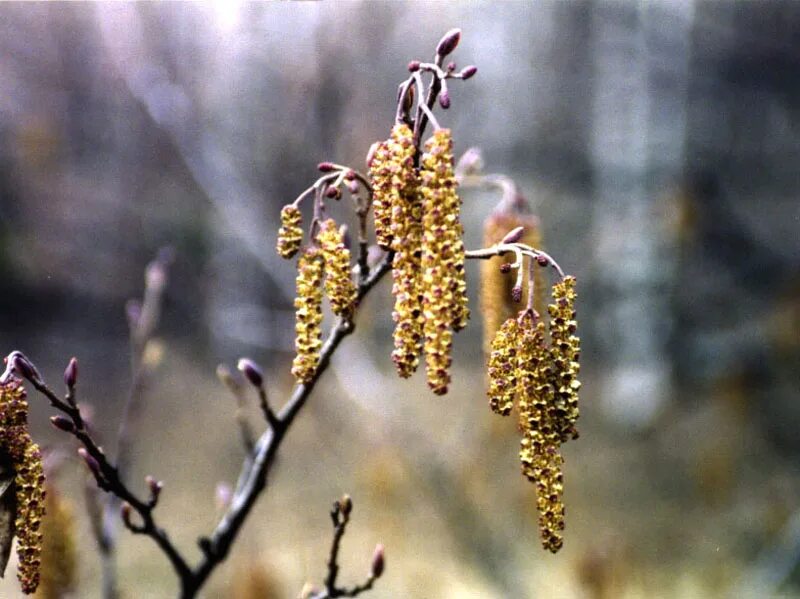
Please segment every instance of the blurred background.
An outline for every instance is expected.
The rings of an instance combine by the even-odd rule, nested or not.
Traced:
[[[410,59],[430,60],[439,37],[453,26],[464,30],[454,61],[479,66],[475,79],[451,85],[452,108],[438,118],[454,131],[457,154],[474,145],[482,149],[487,171],[513,176],[541,218],[545,247],[578,281],[583,373],[581,439],[565,446],[566,547],[555,557],[539,548],[534,488],[519,475],[515,422],[492,416],[485,403],[476,264],[468,264],[474,318],[456,338],[454,385],[445,398],[431,396],[420,373],[408,382],[396,379],[389,356],[392,324],[389,284],[379,286],[359,311],[358,333],[346,341],[284,444],[269,486],[225,565],[211,578],[205,597],[250,597],[236,584],[260,576],[264,597],[295,597],[306,581],[322,582],[330,539],[329,503],[347,491],[356,505],[342,551],[342,583],[361,582],[376,542],[386,545],[387,571],[369,597],[472,598],[747,597],[800,596],[800,5],[794,2],[684,2],[414,2],[1,4],[0,21],[0,338],[3,354],[20,348],[55,386],[70,356],[80,358],[80,393],[105,441],[111,445],[131,377],[125,301],[142,295],[144,267],[164,245],[174,249],[156,350],[134,436],[132,482],[149,473],[166,482],[158,515],[188,555],[199,558],[194,539],[210,530],[220,513],[218,485],[235,483],[242,456],[232,400],[215,378],[216,366],[247,354],[266,368],[271,401],[280,405],[291,389],[293,265],[274,253],[279,209],[314,181],[321,159],[362,168],[368,146],[389,134],[397,89]],[[68,438],[50,430],[45,402],[34,396],[31,419],[35,439],[67,456],[57,480],[74,503],[81,538],[77,597],[99,597],[99,565],[83,507],[83,469]],[[173,597],[177,587],[168,564],[149,540],[122,534],[119,577],[128,597]],[[493,192],[463,190],[467,247],[479,248],[482,222],[499,197]],[[18,596],[12,563],[0,588],[1,597]],[[252,425],[262,426],[251,397]]]

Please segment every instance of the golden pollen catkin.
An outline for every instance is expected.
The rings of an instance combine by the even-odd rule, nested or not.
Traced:
[[[401,201],[394,207],[393,228],[395,254],[392,267],[393,283],[392,291],[395,301],[392,315],[395,323],[393,336],[394,344],[392,359],[399,375],[404,378],[409,377],[417,368],[422,347],[423,333],[421,260],[422,254],[422,207],[420,195],[414,190],[405,194]]]
[[[277,251],[280,256],[287,259],[291,258],[299,251],[302,241],[303,235],[302,224],[302,216],[298,207],[290,204],[283,207],[281,211],[281,226],[278,233],[277,246]]]
[[[555,553],[563,544],[561,533],[564,527],[562,456],[559,451],[561,441],[552,412],[553,389],[549,381],[552,371],[550,355],[546,346],[544,325],[541,321],[535,322],[532,312],[526,311],[520,319],[521,330],[518,356],[519,400],[520,427],[523,435],[521,442],[520,457],[523,475],[536,484],[540,534],[543,547]]]
[[[17,538],[17,551],[19,562],[17,575],[21,585],[22,593],[29,594],[35,592],[39,584],[42,546],[41,524],[45,509],[44,500],[46,494],[44,488],[45,478],[43,470],[41,452],[29,435],[27,421],[28,405],[24,388],[18,380],[13,378],[9,381],[0,385],[0,450],[10,459],[15,473],[16,507],[15,530]]]
[[[528,275],[527,268],[523,273],[522,296],[519,303],[512,301],[512,288],[516,282],[516,272],[504,273],[499,269],[503,263],[512,264],[516,257],[510,253],[502,258],[481,261],[480,268],[481,279],[480,292],[480,304],[483,328],[484,351],[488,357],[491,350],[491,344],[497,331],[506,320],[516,314],[527,301],[528,287],[527,281]],[[523,234],[518,242],[542,250],[539,220],[535,215],[506,211],[491,213],[484,223],[483,234],[483,247],[490,247],[502,240],[506,234],[518,227],[523,227]],[[534,308],[542,315],[544,308],[544,280],[542,267],[534,270],[535,286]]]
[[[553,415],[562,442],[578,437],[576,422],[579,416],[578,393],[581,385],[578,379],[579,365],[580,341],[576,334],[577,326],[574,304],[576,298],[575,285],[576,281],[574,277],[568,276],[553,286],[552,295],[555,302],[548,307],[550,319],[550,349],[553,366],[550,383],[554,390]]]
[[[347,318],[351,317],[355,307],[357,296],[357,289],[351,278],[350,250],[346,248],[341,230],[337,226],[333,219],[328,219],[321,224],[317,239],[325,265],[325,277],[324,288],[334,314]]]
[[[401,201],[404,194],[415,186],[414,154],[415,150],[412,130],[406,124],[397,124],[392,129],[390,138],[378,146],[369,164],[369,173],[373,187],[373,209],[377,244],[386,250],[392,246],[392,217],[393,207]]]
[[[428,384],[436,394],[446,394],[450,380],[449,368],[451,363],[452,331],[465,327],[469,314],[467,305],[464,261],[463,228],[460,221],[460,200],[456,192],[456,184],[453,167],[452,141],[449,130],[440,129],[425,143],[425,152],[421,158],[419,183],[422,200],[423,237],[422,248],[423,325]]]
[[[319,362],[319,356],[322,343],[321,338],[322,304],[323,293],[322,288],[324,265],[323,253],[317,248],[309,248],[303,253],[298,261],[298,270],[296,284],[295,312],[296,352],[292,367],[292,373],[300,384],[307,382],[314,376]]]
[[[509,414],[513,407],[517,389],[517,354],[519,327],[516,318],[510,318],[498,329],[492,344],[488,367],[490,407],[494,412],[505,416]]]

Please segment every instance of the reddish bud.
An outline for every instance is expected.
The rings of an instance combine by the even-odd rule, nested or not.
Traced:
[[[356,174],[352,169],[348,169],[345,173],[344,175],[344,179],[351,181],[355,179],[356,179]]]
[[[546,256],[540,255],[538,256],[537,257],[537,262],[539,265],[544,267],[549,265],[550,263],[549,259]]]
[[[462,80],[466,80],[470,78],[476,74],[478,69],[475,65],[470,65],[461,70],[460,75]]]
[[[508,232],[502,239],[501,243],[506,244],[510,244],[518,242],[522,237],[524,233],[524,227],[520,226]]]
[[[120,514],[123,521],[126,526],[130,528],[132,526],[131,521],[132,506],[127,502],[122,502],[120,509]]]
[[[336,170],[336,166],[333,163],[326,161],[319,163],[317,168],[320,172],[327,173]]]
[[[356,192],[357,194],[359,189],[359,184],[357,180],[351,180],[347,182],[348,191],[355,196]]]
[[[445,57],[454,51],[460,41],[461,33],[461,29],[455,28],[446,32],[439,42],[436,49],[436,54],[441,57]]]
[[[509,263],[504,263],[500,265],[500,271],[501,273],[506,274],[510,272],[511,270],[511,264]]]
[[[51,423],[57,428],[65,432],[72,433],[75,431],[75,427],[72,421],[62,416],[52,416],[50,419]]]
[[[520,302],[522,298],[522,287],[518,285],[515,285],[512,289],[511,293],[512,299],[515,302]]]
[[[78,365],[76,357],[72,357],[69,362],[64,372],[64,381],[66,386],[71,390],[76,384],[78,372]]]
[[[451,104],[449,93],[447,90],[443,90],[438,98],[440,106],[444,109],[448,109]]]
[[[408,63],[408,71],[411,72],[415,72],[419,70],[421,65],[420,61],[416,60],[413,60]]]
[[[153,477],[148,474],[145,478],[146,483],[150,491],[151,499],[156,502],[158,498],[163,487],[163,482],[157,480]]]
[[[447,68],[448,71],[453,72],[457,67],[456,63],[451,61],[451,62],[448,63]]]
[[[337,200],[341,198],[341,192],[338,187],[328,186],[326,190],[325,194],[327,198],[332,199],[337,199]]]
[[[238,370],[242,372],[249,382],[255,387],[260,388],[263,386],[263,373],[260,367],[253,361],[247,358],[241,358],[238,362],[237,366]]]
[[[383,573],[385,568],[385,552],[383,544],[378,544],[375,549],[372,560],[371,567],[371,576],[376,579],[380,577]]]

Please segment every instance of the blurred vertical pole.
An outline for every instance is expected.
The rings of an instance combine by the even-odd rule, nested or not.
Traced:
[[[594,186],[593,242],[595,251],[596,295],[602,305],[592,307],[598,311],[598,337],[604,357],[603,406],[610,418],[624,426],[646,428],[671,394],[671,371],[666,348],[671,323],[667,292],[675,272],[668,239],[655,204],[683,171],[690,33],[693,11],[692,0],[681,2],[599,3],[594,6],[592,22],[593,86],[593,129],[590,146]]]

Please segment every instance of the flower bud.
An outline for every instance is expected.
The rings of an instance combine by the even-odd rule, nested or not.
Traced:
[[[157,501],[161,491],[163,488],[163,482],[156,480],[152,475],[148,475],[144,478],[149,489],[152,501]]]
[[[340,509],[341,513],[345,516],[349,516],[352,511],[353,504],[351,498],[348,494],[342,496],[339,502]]]
[[[263,387],[263,373],[260,367],[254,362],[248,358],[241,358],[238,362],[237,366],[238,370],[242,372],[247,379],[254,387],[259,388]]]
[[[501,241],[501,243],[506,244],[510,244],[518,242],[522,237],[524,233],[524,227],[518,226],[510,231],[505,235]]]
[[[544,255],[540,255],[536,258],[538,264],[543,267],[548,266],[550,263],[549,259],[545,256]]]
[[[455,28],[446,32],[439,42],[436,49],[436,53],[438,56],[443,58],[453,52],[459,43],[461,35],[461,29]]]
[[[447,90],[443,90],[438,98],[440,106],[444,109],[448,109],[451,104],[449,93]]]
[[[9,357],[9,361],[13,369],[22,377],[33,383],[36,382],[41,382],[41,377],[34,365],[31,363],[25,355],[18,351],[14,351]]]
[[[383,573],[385,568],[385,552],[383,544],[378,544],[375,549],[372,560],[371,567],[371,576],[376,579],[380,577]]]
[[[408,63],[408,71],[411,72],[415,72],[419,70],[421,65],[420,61],[416,60],[413,60]]]
[[[512,269],[512,267],[511,263],[502,263],[499,269],[502,274],[505,274],[509,273]]]
[[[330,199],[337,199],[337,200],[341,198],[341,192],[338,187],[332,186],[328,186],[325,192],[325,196]]]
[[[317,167],[320,172],[327,173],[336,170],[336,166],[331,162],[326,161],[319,163]]]
[[[447,70],[450,72],[452,72],[456,70],[457,66],[455,62],[452,61],[447,64]]]
[[[462,80],[466,80],[472,77],[476,74],[478,69],[475,65],[470,65],[461,70],[460,75]]]
[[[65,432],[72,433],[75,431],[75,427],[72,421],[62,416],[52,416],[50,419],[51,423],[57,428]]]
[[[78,365],[76,357],[72,357],[69,362],[65,370],[64,375],[64,381],[66,386],[71,390],[76,384],[78,372]]]
[[[85,448],[82,447],[78,449],[78,453],[85,462],[92,473],[96,478],[101,478],[100,466],[97,460],[92,456],[88,452]]]
[[[517,303],[521,301],[522,297],[522,286],[520,285],[515,285],[512,289],[511,293],[513,301]]]

